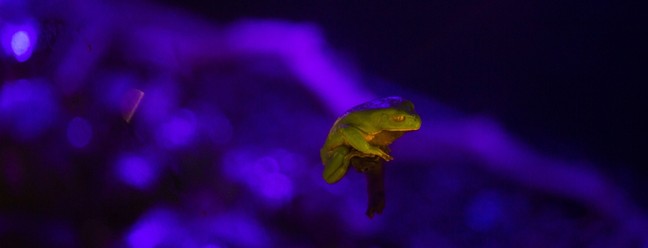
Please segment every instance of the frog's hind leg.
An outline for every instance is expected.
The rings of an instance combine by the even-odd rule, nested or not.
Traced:
[[[349,158],[350,147],[341,146],[336,148],[330,152],[329,157],[325,164],[325,168],[323,174],[323,178],[330,184],[336,183],[344,177],[348,170],[350,157]]]

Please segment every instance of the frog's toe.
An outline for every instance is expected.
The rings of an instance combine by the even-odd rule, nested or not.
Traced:
[[[326,182],[330,184],[331,184],[335,183],[339,181],[344,177],[348,170],[348,162],[343,163],[339,165],[341,166],[334,166],[337,164],[333,164],[325,167],[325,169],[322,175]]]
[[[332,184],[336,183],[341,180],[341,177],[333,177],[329,176],[324,178],[325,180],[328,184]]]
[[[389,161],[393,160],[393,157],[388,154],[383,154],[385,155],[381,156],[385,161]]]

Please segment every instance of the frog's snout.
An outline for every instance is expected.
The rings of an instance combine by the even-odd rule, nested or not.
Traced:
[[[412,129],[413,131],[418,130],[420,129],[422,121],[419,115],[412,115],[412,124],[413,122]]]

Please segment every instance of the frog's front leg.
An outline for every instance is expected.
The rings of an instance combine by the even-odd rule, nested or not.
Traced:
[[[344,136],[347,143],[355,149],[360,152],[381,157],[386,161],[390,161],[394,159],[379,147],[369,144],[365,137],[368,135],[354,127],[349,126],[342,128],[338,131]]]
[[[347,172],[349,167],[350,153],[351,148],[344,146],[339,146],[328,153],[328,158],[325,163],[325,168],[323,172],[323,177],[327,183],[332,184],[338,182]]]

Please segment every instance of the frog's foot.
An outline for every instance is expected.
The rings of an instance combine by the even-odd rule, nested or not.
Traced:
[[[373,154],[365,153],[356,150],[352,150],[347,156],[347,159],[363,158],[361,159],[368,158],[379,159],[379,156]]]
[[[393,157],[388,154],[385,153],[383,157],[382,155],[381,158],[382,158],[386,161],[390,161],[393,160]]]
[[[380,149],[381,153],[377,155],[379,156],[379,157],[386,161],[390,161],[394,158],[385,152],[381,150]]]
[[[386,161],[390,161],[394,158],[379,148],[376,148],[374,151],[373,149],[371,153],[366,153],[355,150],[347,155],[349,159],[350,158],[354,157],[363,158],[374,158],[378,159],[381,158]]]
[[[393,157],[391,156],[386,152],[382,149],[378,147],[370,147],[372,148],[369,152],[369,154],[380,157],[381,158],[386,161],[390,161],[393,160]]]

